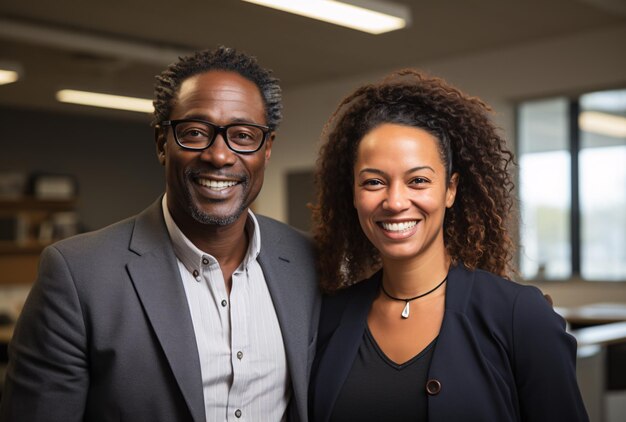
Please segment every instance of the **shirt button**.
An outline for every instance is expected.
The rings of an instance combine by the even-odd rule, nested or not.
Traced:
[[[207,258],[203,258],[202,261],[203,264],[205,265],[209,264],[209,260]]]
[[[242,414],[241,410],[237,409],[235,412],[235,416],[238,418],[239,418],[243,415]]]
[[[226,307],[227,306],[227,302],[226,300],[222,300],[221,303],[222,307]]]
[[[241,360],[243,357],[243,353],[242,351],[238,351],[236,355],[239,360]]]
[[[192,274],[194,278],[197,278],[199,276],[199,272],[196,270],[194,270]]]

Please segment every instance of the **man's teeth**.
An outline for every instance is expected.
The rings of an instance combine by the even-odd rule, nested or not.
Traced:
[[[203,186],[207,187],[211,189],[222,190],[233,186],[237,184],[237,182],[235,181],[219,181],[204,179],[198,179],[199,184]]]
[[[406,221],[408,222],[392,223],[381,222],[383,228],[388,231],[399,232],[407,230],[413,227],[417,224],[417,221]]]

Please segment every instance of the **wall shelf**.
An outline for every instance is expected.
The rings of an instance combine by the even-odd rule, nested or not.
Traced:
[[[0,244],[0,284],[12,284],[33,283],[36,277],[39,255],[45,246],[77,232],[77,217],[75,212],[77,204],[77,198],[55,200],[30,197],[21,197],[16,199],[0,198],[0,218],[4,223]]]

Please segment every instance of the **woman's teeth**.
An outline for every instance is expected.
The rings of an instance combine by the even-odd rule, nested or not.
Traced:
[[[405,222],[395,223],[390,223],[382,222],[381,224],[384,229],[388,231],[397,232],[405,231],[413,227],[417,224],[417,221],[409,221]]]

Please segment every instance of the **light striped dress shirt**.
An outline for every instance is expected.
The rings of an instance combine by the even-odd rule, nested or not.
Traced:
[[[271,297],[262,271],[257,259],[261,246],[260,229],[254,215],[250,210],[246,224],[249,241],[248,249],[243,261],[233,274],[231,292],[228,296],[220,266],[215,258],[197,248],[177,227],[170,214],[164,196],[162,204],[165,220],[177,259],[193,323],[202,375],[206,421],[277,421],[286,420],[286,411],[291,395],[291,389],[282,335]]]

